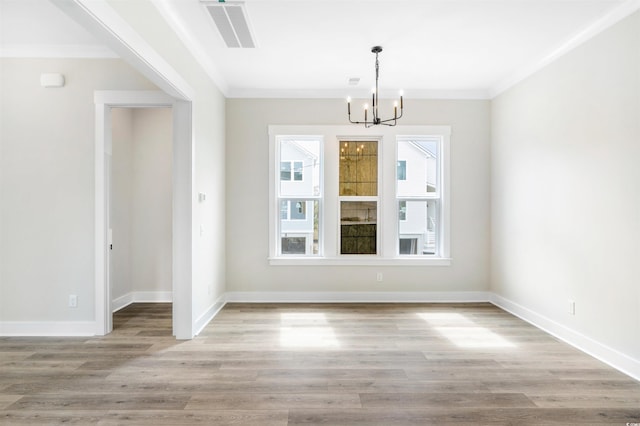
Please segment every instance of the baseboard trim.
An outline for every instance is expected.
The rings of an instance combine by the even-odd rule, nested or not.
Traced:
[[[585,353],[590,355],[623,373],[635,379],[640,381],[640,361],[622,353],[576,331],[558,322],[537,313],[532,310],[494,293],[490,293],[491,297],[490,302],[502,309],[514,315]]]
[[[457,302],[461,303],[482,302],[489,302],[491,293],[479,291],[477,292],[227,292],[225,296],[226,302],[249,303],[440,303]]]
[[[111,304],[112,308],[112,312],[116,312],[133,303],[172,303],[173,295],[171,291],[138,291],[136,292],[131,292],[124,295],[113,300]]]
[[[227,303],[407,303],[466,303],[489,302],[603,362],[636,380],[640,380],[640,360],[635,359],[517,303],[491,292],[476,292],[228,292],[219,297],[194,323],[195,335],[199,334],[215,317]],[[25,321],[0,322],[0,336],[58,337],[65,336],[94,336],[96,328],[95,321],[54,321],[48,322]],[[150,303],[164,303],[172,301],[172,292],[132,292],[113,300],[112,305],[114,312],[136,302]]]
[[[209,324],[222,309],[226,304],[226,297],[224,293],[197,319],[194,325],[195,335],[197,335]]]
[[[96,324],[94,321],[48,321],[44,322],[28,321],[11,321],[9,322],[0,322],[0,336],[13,337],[17,336],[40,337],[56,337],[95,336]]]

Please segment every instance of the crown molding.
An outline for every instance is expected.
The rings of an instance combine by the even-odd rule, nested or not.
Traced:
[[[100,45],[86,45],[80,44],[70,45],[62,45],[58,44],[54,45],[40,44],[17,44],[13,45],[4,45],[0,47],[0,57],[5,58],[120,58],[117,54],[106,46]]]
[[[226,98],[270,98],[317,99],[346,99],[348,95],[355,99],[366,99],[370,97],[370,91],[362,89],[358,90],[334,89],[279,89],[241,88],[230,88]],[[405,90],[404,99],[422,99],[467,100],[485,100],[490,99],[489,91],[480,89],[476,90],[471,89],[469,90]],[[397,93],[381,93],[381,99],[393,99],[397,97]]]
[[[532,62],[528,65],[517,70],[509,76],[496,84],[489,89],[489,98],[492,99],[529,77],[597,35],[640,9],[640,0],[629,0],[624,3],[581,31],[579,32],[552,51]]]

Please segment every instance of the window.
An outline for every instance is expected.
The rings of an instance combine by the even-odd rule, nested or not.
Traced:
[[[296,161],[292,162],[288,161],[280,161],[280,181],[291,181],[293,176],[293,181],[303,181],[303,161]],[[293,174],[291,173],[293,168]]]
[[[449,241],[450,229],[448,156],[450,128],[446,126],[405,126],[364,128],[357,126],[269,126],[270,149],[269,206],[269,261],[271,265],[449,265]]]
[[[321,159],[320,151],[321,147],[321,139],[312,137],[283,137],[278,139],[277,145],[279,170],[277,202],[279,206],[278,234],[277,255],[313,256],[319,254],[319,237],[321,186],[320,181]]]
[[[399,137],[397,141],[397,151],[398,165],[403,164],[403,175],[399,172],[397,176],[396,186],[398,213],[398,255],[438,255],[438,246],[440,210],[440,167],[441,137],[423,137]]]

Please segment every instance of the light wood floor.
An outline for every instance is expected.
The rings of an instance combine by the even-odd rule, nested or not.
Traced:
[[[310,424],[341,425],[535,425],[540,424],[583,425],[640,423],[640,383],[616,371],[489,304],[228,304],[196,339],[177,342],[171,335],[171,306],[166,304],[135,304],[115,314],[115,332],[102,338],[0,338],[0,424],[153,425],[287,425]]]

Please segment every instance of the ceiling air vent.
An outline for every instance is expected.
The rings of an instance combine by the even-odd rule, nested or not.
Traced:
[[[204,0],[200,2],[206,7],[224,41],[229,48],[255,48],[255,43],[248,22],[244,2],[240,1],[228,1],[230,2],[220,1]]]

